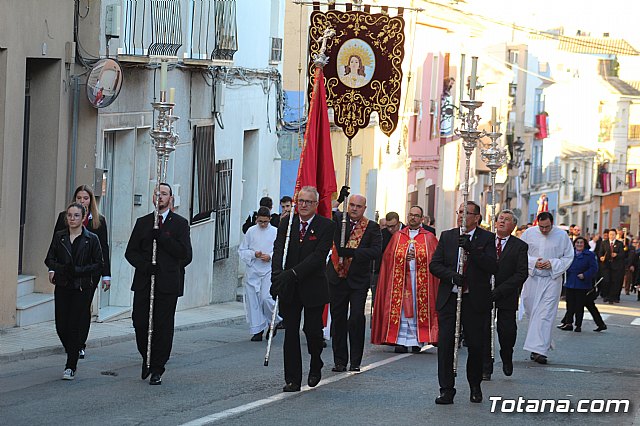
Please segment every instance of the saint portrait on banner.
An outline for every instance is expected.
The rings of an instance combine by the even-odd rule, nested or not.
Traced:
[[[359,88],[369,83],[374,73],[375,67],[375,56],[371,47],[365,41],[355,38],[349,40],[342,45],[338,53],[337,68],[337,74],[340,81],[346,86],[354,89]]]

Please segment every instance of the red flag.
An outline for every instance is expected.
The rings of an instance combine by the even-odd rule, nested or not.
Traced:
[[[333,161],[330,134],[330,129],[323,72],[321,67],[317,67],[315,72],[313,89],[304,139],[304,144],[301,154],[294,194],[294,200],[297,200],[297,194],[303,186],[315,186],[319,193],[318,214],[330,218],[332,210],[331,203],[332,194],[337,191],[337,186]]]

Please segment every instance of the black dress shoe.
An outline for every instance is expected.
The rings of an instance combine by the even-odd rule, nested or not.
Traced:
[[[502,365],[503,373],[507,376],[511,376],[513,373],[513,365],[512,360],[506,361],[503,360],[503,367]]]
[[[310,372],[308,376],[308,382],[307,382],[309,387],[313,387],[317,386],[321,379],[321,374],[320,372],[316,373],[312,373]]]
[[[283,392],[295,392],[300,391],[300,385],[297,385],[293,383],[287,383],[283,388]]]
[[[417,346],[412,346],[411,349],[412,353],[420,353],[421,351],[421,347]]]
[[[491,373],[483,373],[482,376],[482,381],[491,381]]]
[[[346,370],[346,366],[341,364],[336,364],[332,369],[333,372],[345,372]]]
[[[285,320],[281,321],[276,325],[276,329],[285,329],[284,321]]]
[[[360,372],[361,370],[359,366],[356,366],[352,365],[349,367],[349,371],[354,372]]]
[[[537,354],[536,355],[533,359],[536,362],[540,364],[547,364],[547,357],[543,355]]]
[[[455,390],[451,391],[441,391],[440,395],[435,399],[435,403],[439,405],[446,405],[453,404],[453,402],[455,394]]]
[[[576,326],[574,330],[574,332],[581,332],[581,327],[577,326]]]
[[[141,374],[141,378],[142,380],[146,380],[149,377],[150,373],[150,369],[147,367],[146,362],[147,361],[143,361],[142,366]]]
[[[607,330],[607,326],[604,324],[600,326],[599,326],[595,329],[593,330],[596,332],[600,332],[606,330]]]
[[[408,353],[408,348],[405,346],[400,345],[396,345],[394,351],[396,353]]]
[[[533,360],[535,360],[535,358],[537,355],[536,353],[532,352],[530,355],[530,359]]]
[[[474,403],[481,403],[483,398],[482,399],[482,394],[480,386],[471,386],[470,391],[470,401]]]
[[[573,329],[573,325],[571,324],[564,324],[564,325],[557,327],[561,330],[566,331],[572,331]]]
[[[152,373],[151,376],[149,384],[152,385],[161,385],[162,383],[162,381],[161,374],[157,373]]]
[[[263,332],[260,332],[253,335],[250,340],[253,342],[258,342],[263,340]]]

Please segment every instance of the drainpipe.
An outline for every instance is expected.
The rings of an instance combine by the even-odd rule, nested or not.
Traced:
[[[68,199],[71,199],[76,186],[76,168],[77,156],[78,134],[79,101],[80,89],[80,80],[79,76],[72,76],[73,95],[72,108],[72,131],[71,160],[70,169],[69,186],[70,184]]]

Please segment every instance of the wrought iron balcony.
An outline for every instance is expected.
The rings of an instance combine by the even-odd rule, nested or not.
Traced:
[[[232,61],[235,53],[238,49],[238,43],[236,17],[236,0],[188,0],[188,43],[183,57],[196,60],[228,61]]]
[[[238,43],[236,17],[236,0],[123,0],[123,27],[119,55],[127,57],[182,56],[186,59],[214,61],[232,61],[235,53],[238,49]]]
[[[182,45],[181,10],[181,2],[177,0],[123,0],[123,28],[122,47],[118,50],[119,55],[134,56],[176,56],[179,49]]]

